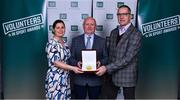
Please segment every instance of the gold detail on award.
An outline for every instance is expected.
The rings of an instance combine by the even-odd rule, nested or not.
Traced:
[[[92,65],[91,67],[90,65],[86,67],[86,70],[92,70]]]

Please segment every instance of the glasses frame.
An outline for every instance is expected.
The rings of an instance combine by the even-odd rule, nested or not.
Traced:
[[[126,16],[131,15],[131,13],[117,13],[117,16],[123,16],[128,17]]]

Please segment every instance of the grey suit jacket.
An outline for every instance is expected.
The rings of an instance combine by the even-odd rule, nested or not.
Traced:
[[[123,35],[117,45],[116,44],[116,40],[119,33],[118,27],[111,31],[109,46],[109,64],[106,66],[107,68],[108,73],[112,74],[112,79],[114,84],[119,87],[131,87],[136,86],[137,76],[137,55],[140,47],[141,33],[131,24],[129,28],[127,30]]]
[[[69,60],[70,64],[76,66],[77,66],[78,61],[81,61],[82,60],[81,51],[84,49],[86,49],[84,41],[84,35],[85,34],[81,35],[72,39],[71,50],[71,56]],[[102,84],[101,81],[102,81],[100,76],[95,75],[95,73],[85,73],[83,74],[73,74],[73,80],[75,84],[84,86],[84,85],[88,84],[90,86],[98,86]],[[102,65],[106,65],[108,61],[108,57],[106,45],[105,39],[102,38],[96,35],[94,35],[94,39],[92,49],[96,50],[97,54],[97,60],[101,62]]]

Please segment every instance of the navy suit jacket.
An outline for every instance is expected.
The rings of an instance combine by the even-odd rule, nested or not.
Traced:
[[[72,39],[71,50],[71,56],[69,60],[70,64],[76,66],[77,66],[78,61],[81,61],[82,60],[81,51],[85,49],[86,49],[84,41],[85,41],[84,39],[84,35],[85,34],[81,35]],[[106,65],[108,61],[108,56],[107,52],[106,43],[105,39],[101,37],[94,34],[94,39],[92,49],[95,50],[96,50],[97,56],[97,61],[100,61],[101,63],[101,65]],[[73,75],[74,83],[78,85],[85,86],[87,83],[90,86],[98,86],[102,84],[101,81],[102,81],[100,76],[95,75],[95,73],[90,73],[86,72],[82,74],[75,74]]]

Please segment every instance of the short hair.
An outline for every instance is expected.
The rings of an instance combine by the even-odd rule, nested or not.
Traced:
[[[64,26],[65,28],[65,24],[63,20],[57,19],[59,20],[55,20],[52,27],[54,30],[57,24],[58,23],[62,23]],[[53,30],[52,33],[54,34]]]
[[[120,5],[122,6],[118,7],[118,11],[120,8],[127,8],[130,13],[131,13],[131,10],[129,6],[125,5]]]
[[[96,26],[96,20],[92,17],[88,17],[84,19],[83,26],[84,26],[87,19],[93,19],[95,23]]]

